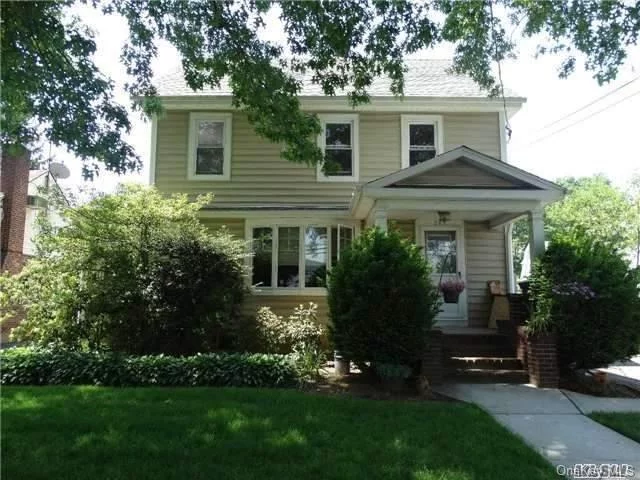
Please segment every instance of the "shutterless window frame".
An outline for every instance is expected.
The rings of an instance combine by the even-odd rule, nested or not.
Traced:
[[[232,120],[232,114],[191,112],[189,118],[189,143],[187,165],[187,176],[188,180],[197,181],[229,181],[231,178]],[[199,142],[199,124],[206,121],[213,122],[218,122],[223,124],[223,170],[222,174],[200,174],[196,173],[197,158],[197,153]]]
[[[319,222],[303,223],[274,223],[257,221],[257,222],[247,222],[246,229],[247,238],[251,239],[251,251],[253,251],[253,239],[254,229],[263,228],[270,228],[272,232],[271,271],[271,286],[253,285],[253,257],[249,257],[249,265],[251,273],[249,277],[249,282],[254,293],[261,294],[277,294],[281,295],[292,294],[311,294],[326,295],[326,287],[306,287],[305,237],[307,227],[325,228],[327,249],[326,256],[326,267],[328,272],[331,268],[332,257],[331,228],[347,228],[352,230],[352,242],[359,233],[355,222],[341,222],[323,223]],[[298,265],[299,287],[286,287],[278,286],[278,267],[279,227],[297,227],[299,230]]]

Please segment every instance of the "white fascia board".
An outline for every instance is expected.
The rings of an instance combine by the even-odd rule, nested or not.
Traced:
[[[504,105],[502,99],[483,97],[408,97],[398,98],[390,96],[380,97],[371,97],[370,102],[353,107],[349,103],[347,97],[298,96],[303,110],[317,112],[403,112],[424,113],[429,111],[438,112],[497,112],[504,111]],[[217,96],[197,95],[175,96],[160,97],[163,107],[170,110],[235,110],[230,96],[224,95]],[[506,98],[507,110],[510,115],[519,110],[526,99],[520,97]]]
[[[532,200],[544,202],[550,202],[562,198],[562,194],[554,191],[544,190],[511,190],[489,189],[441,188],[395,188],[391,187],[385,188],[364,186],[364,194],[375,199],[417,199],[424,200],[437,199],[460,200]]]
[[[347,208],[343,210],[332,209],[322,210],[284,210],[280,209],[268,210],[246,210],[234,209],[200,210],[199,215],[202,218],[227,218],[250,219],[252,220],[259,219],[269,220],[274,219],[283,219],[294,220],[304,222],[310,219],[328,219],[353,220]]]
[[[380,199],[375,202],[376,208],[380,208],[389,211],[435,211],[439,210],[452,211],[509,212],[519,215],[524,211],[533,211],[539,207],[540,202],[529,200],[516,200],[508,202],[501,200],[494,199],[478,200],[458,200],[438,199],[425,201],[423,200],[401,199]]]

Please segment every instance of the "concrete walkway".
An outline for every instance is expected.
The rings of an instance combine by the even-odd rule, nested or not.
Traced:
[[[449,384],[434,389],[439,393],[461,400],[477,404],[507,428],[521,437],[560,470],[571,467],[575,464],[627,464],[633,466],[637,476],[628,478],[640,478],[640,444],[586,417],[577,406],[578,402],[556,389],[540,389],[527,385],[491,384]],[[590,404],[584,399],[578,399],[588,411]],[[630,399],[636,404],[640,404],[640,400]]]

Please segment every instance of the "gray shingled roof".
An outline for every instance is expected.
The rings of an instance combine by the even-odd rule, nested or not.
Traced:
[[[463,97],[478,98],[487,97],[487,92],[479,87],[470,77],[450,73],[451,60],[417,59],[407,59],[405,63],[408,69],[405,75],[405,96],[434,97]],[[160,96],[226,96],[232,93],[226,81],[222,81],[220,88],[205,88],[204,90],[195,92],[186,85],[180,68],[162,77],[157,82],[157,88]],[[376,78],[368,91],[371,96],[392,96],[390,89],[391,80],[387,77]],[[311,83],[311,74],[306,74],[302,80],[303,87],[300,96],[324,96],[320,85]],[[505,97],[514,98],[519,96],[512,91],[505,89]]]

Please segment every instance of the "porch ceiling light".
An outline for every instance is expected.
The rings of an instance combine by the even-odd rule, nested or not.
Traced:
[[[449,221],[451,213],[447,211],[437,211],[438,219],[438,223],[443,225],[447,223]]]

